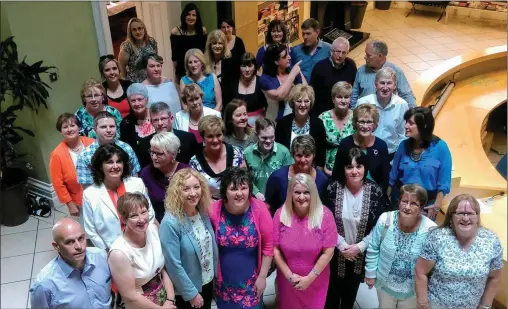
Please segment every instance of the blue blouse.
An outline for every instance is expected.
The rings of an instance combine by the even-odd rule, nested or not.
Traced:
[[[200,87],[203,92],[203,96],[202,101],[203,101],[203,105],[209,108],[215,109],[216,105],[215,92],[214,85],[215,87],[213,75],[211,74],[207,74],[203,80],[196,82],[195,82],[186,75],[186,76],[182,77],[183,83],[186,85],[190,84],[195,83],[200,86]]]
[[[389,178],[389,185],[393,187],[397,185],[399,180],[401,185],[408,184],[419,184],[428,191],[433,191],[436,193],[441,192],[445,195],[450,192],[451,182],[452,161],[451,154],[447,145],[443,140],[433,140],[430,145],[423,153],[420,161],[413,161],[405,150],[410,148],[410,138],[401,142],[394,157]]]

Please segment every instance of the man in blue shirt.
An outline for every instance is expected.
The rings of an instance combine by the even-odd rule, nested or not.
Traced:
[[[63,218],[53,226],[53,246],[59,255],[47,264],[39,273],[30,289],[31,299],[31,308],[43,309],[50,308],[82,308],[109,309],[112,300],[111,291],[111,275],[107,261],[107,254],[104,250],[93,247],[87,248],[85,232],[79,223],[69,218]]]
[[[329,43],[319,40],[320,28],[319,22],[313,18],[309,18],[303,22],[302,27],[301,25],[303,42],[291,49],[291,59],[293,65],[301,61],[300,68],[307,82],[309,82],[313,68],[317,62],[330,56],[331,45]]]
[[[376,93],[375,80],[377,71],[384,67],[392,68],[395,72],[397,81],[396,88],[398,96],[408,103],[409,108],[416,107],[416,99],[406,78],[401,68],[388,61],[387,62],[388,48],[385,42],[378,40],[372,40],[366,45],[365,52],[365,58],[366,64],[361,66],[357,71],[352,93],[350,105],[351,110],[355,108],[357,104],[357,100],[368,95]]]

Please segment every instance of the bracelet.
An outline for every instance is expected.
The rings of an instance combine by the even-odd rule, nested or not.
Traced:
[[[174,305],[176,304],[176,299],[171,299],[167,298],[166,300],[170,302]]]
[[[289,280],[292,284],[292,281],[293,283],[292,278],[294,274],[292,273],[289,278]]]
[[[483,309],[490,309],[493,307],[490,305],[486,305],[480,304],[479,306]]]
[[[316,277],[320,275],[320,271],[319,273],[314,267],[311,271]]]

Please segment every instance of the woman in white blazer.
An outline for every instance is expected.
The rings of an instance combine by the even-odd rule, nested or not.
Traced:
[[[114,144],[107,144],[99,147],[92,158],[92,173],[94,184],[83,191],[83,225],[88,238],[97,247],[108,250],[116,239],[121,236],[124,225],[117,211],[117,199],[127,192],[138,192],[144,195],[149,202],[149,217],[151,222],[154,222],[155,215],[152,206],[148,197],[147,190],[142,180],[137,177],[130,177],[129,155],[122,149]]]
[[[176,114],[173,124],[173,128],[175,129],[193,133],[198,143],[202,143],[202,138],[199,133],[198,128],[199,120],[205,116],[210,115],[221,117],[221,113],[219,111],[203,106],[203,92],[197,84],[193,83],[185,86],[181,95],[182,102],[186,108]]]

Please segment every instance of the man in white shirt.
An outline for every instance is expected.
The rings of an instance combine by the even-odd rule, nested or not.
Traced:
[[[390,159],[392,159],[401,141],[405,139],[405,125],[404,114],[409,108],[408,104],[404,99],[393,93],[397,86],[397,80],[396,73],[391,67],[383,67],[376,73],[375,82],[376,93],[358,99],[358,105],[363,104],[370,104],[375,105],[378,110],[380,117],[378,126],[374,132],[374,135],[382,139],[387,143]]]

